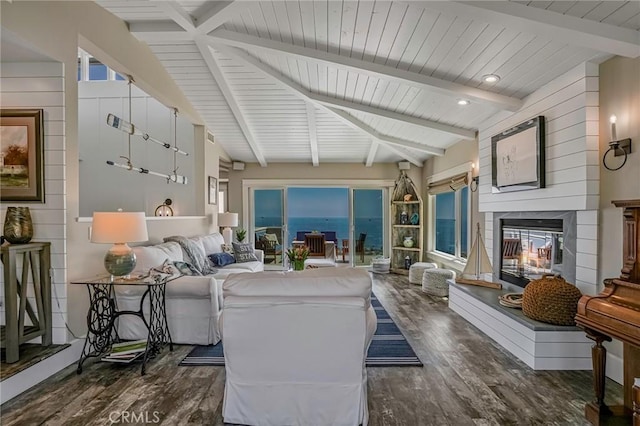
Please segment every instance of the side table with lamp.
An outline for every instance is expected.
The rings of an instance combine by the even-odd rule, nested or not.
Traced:
[[[76,372],[81,374],[84,361],[90,357],[99,357],[107,353],[113,344],[119,342],[115,322],[120,315],[132,315],[140,317],[149,331],[146,348],[144,352],[141,373],[145,374],[147,361],[158,353],[167,342],[170,346],[170,350],[174,350],[166,318],[165,295],[167,279],[163,278],[154,280],[147,277],[129,278],[128,275],[135,269],[136,259],[134,252],[126,243],[148,241],[145,212],[94,212],[90,242],[114,244],[106,254],[104,262],[105,268],[109,274],[85,280],[76,280],[71,283],[86,285],[89,293],[90,305],[87,317],[88,332]],[[140,300],[140,307],[138,311],[118,311],[113,291],[115,285],[145,285],[147,288]],[[145,300],[148,296],[149,315],[147,319],[144,314]]]

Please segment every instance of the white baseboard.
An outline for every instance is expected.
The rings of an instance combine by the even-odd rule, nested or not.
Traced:
[[[624,380],[623,371],[624,371],[623,364],[623,358],[613,354],[609,351],[607,351],[606,358],[606,376],[609,378],[622,385]]]
[[[84,344],[84,339],[78,339],[71,342],[71,346],[49,357],[26,369],[0,382],[0,404],[3,404],[27,390],[43,381],[56,373],[79,360]]]

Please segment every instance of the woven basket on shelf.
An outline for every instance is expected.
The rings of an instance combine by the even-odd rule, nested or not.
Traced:
[[[550,275],[544,275],[541,279],[531,281],[524,289],[522,305],[523,313],[528,317],[543,322],[559,325],[574,325],[578,301],[582,295],[578,288],[566,282],[562,277]]]

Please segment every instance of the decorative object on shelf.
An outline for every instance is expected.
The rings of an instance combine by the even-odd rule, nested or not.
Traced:
[[[505,130],[491,138],[492,146],[492,180],[493,192],[497,193],[541,188],[545,188],[545,116],[539,116],[521,123],[510,129]]]
[[[403,201],[406,202],[410,202],[412,199],[413,195],[411,194],[405,194],[403,198]]]
[[[217,204],[217,197],[218,193],[217,184],[217,180],[215,177],[209,176],[208,179],[208,204],[213,205]]]
[[[308,258],[309,254],[309,248],[304,245],[297,245],[296,247],[290,248],[286,251],[286,255],[289,261],[289,263],[292,267],[294,271],[300,271],[304,269],[304,261]]]
[[[224,213],[218,213],[218,227],[224,228],[222,232],[223,237],[226,245],[232,245],[232,240],[233,234],[231,228],[238,226],[238,213],[226,212]]]
[[[403,246],[407,248],[412,248],[414,245],[414,241],[412,236],[405,236],[403,240]]]
[[[409,223],[409,216],[407,212],[403,210],[400,214],[400,223],[401,225],[405,225]]]
[[[43,119],[44,114],[42,109],[1,109],[0,114],[0,146],[2,154],[0,162],[0,201],[31,201],[44,203],[44,123]]]
[[[173,216],[174,214],[173,210],[170,206],[172,205],[172,200],[168,198],[165,201],[155,209],[155,216],[160,217],[166,217]]]
[[[243,228],[238,228],[235,233],[237,241],[240,242],[244,242],[244,240],[246,237],[246,235],[247,231]]]
[[[7,210],[3,230],[6,241],[13,244],[24,244],[29,242],[33,237],[33,225],[29,207],[8,207]]]
[[[522,305],[523,313],[528,317],[540,321],[557,325],[575,325],[575,318],[577,311],[578,302],[582,295],[581,291],[576,287],[568,283],[561,277],[548,274],[543,274],[542,278],[536,280],[532,280],[524,289]]]
[[[518,309],[522,309],[522,305],[523,295],[522,293],[507,293],[499,296],[499,301],[500,305],[511,308]]]
[[[132,100],[131,87],[134,79],[130,76],[128,78],[128,101],[129,121],[124,120],[111,113],[107,115],[107,125],[112,128],[119,130],[127,134],[128,150],[128,155],[119,157],[126,160],[126,164],[119,163],[109,160],[106,161],[107,164],[132,171],[162,177],[166,179],[167,183],[172,182],[182,184],[188,184],[188,179],[184,176],[177,174],[177,168],[176,155],[179,154],[187,156],[187,152],[178,149],[177,144],[177,108],[173,108],[174,122],[174,126],[173,145],[159,140],[152,137],[147,133],[137,128],[132,122]],[[173,151],[173,170],[171,174],[155,172],[141,167],[135,167],[132,162],[131,143],[131,135],[141,136],[143,140],[153,142]]]
[[[404,269],[409,270],[411,266],[412,263],[411,258],[408,254],[404,259]]]
[[[482,238],[480,230],[480,224],[477,222],[476,235],[471,250],[468,255],[466,264],[461,277],[456,278],[456,283],[463,284],[480,286],[489,288],[498,289],[502,288],[502,284],[480,279],[482,274],[486,274],[493,273],[493,269]],[[473,276],[473,278],[469,279],[464,276]]]
[[[114,277],[120,277],[128,275],[135,269],[136,261],[136,257],[133,251],[128,245],[129,242],[143,242],[148,240],[145,212],[124,212],[120,209],[116,212],[94,212],[91,233],[91,242],[96,243],[109,243],[113,245],[106,254],[104,260],[105,269]]]
[[[603,161],[603,165],[607,170],[614,171],[621,169],[627,162],[628,155],[632,153],[631,139],[629,138],[617,140],[616,124],[617,120],[617,116],[613,115],[610,117],[611,129],[611,142],[609,142],[609,149],[604,153],[602,161]],[[614,157],[624,156],[622,163],[617,167],[613,168],[608,166],[606,160],[608,155],[612,150]]]
[[[410,218],[410,223],[413,225],[418,225],[419,223],[419,215],[416,211],[416,213],[413,213]]]

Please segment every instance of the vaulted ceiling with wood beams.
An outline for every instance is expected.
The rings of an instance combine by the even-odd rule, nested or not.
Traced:
[[[420,166],[429,157],[442,155],[446,149],[461,140],[474,138],[477,128],[484,120],[498,113],[518,111],[527,95],[584,61],[600,62],[614,55],[640,57],[640,2],[636,1],[310,1],[123,1],[101,0],[97,3],[123,20],[138,39],[147,43],[203,118],[210,131],[234,160],[267,164],[271,162],[352,162],[363,163],[407,161]],[[484,81],[489,74],[498,76],[498,81]]]

